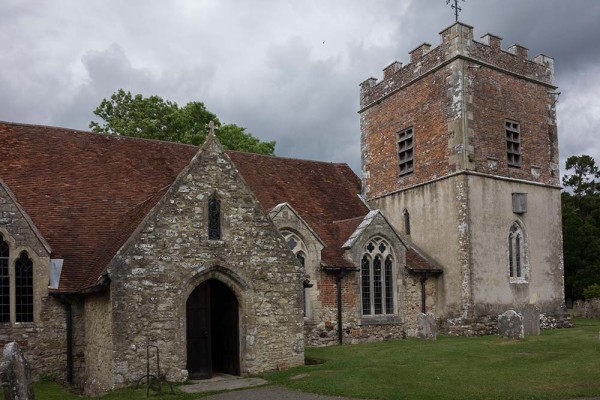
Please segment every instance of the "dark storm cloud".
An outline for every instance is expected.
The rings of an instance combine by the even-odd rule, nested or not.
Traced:
[[[409,60],[408,52],[422,43],[439,44],[439,32],[455,20],[445,0],[410,1],[384,0],[342,0],[289,2],[208,0],[163,2],[134,0],[126,2],[59,0],[51,2],[28,2],[5,0],[0,5],[0,51],[0,119],[86,129],[99,102],[120,88],[148,96],[153,94],[184,104],[189,101],[202,101],[224,121],[244,126],[263,140],[278,140],[276,152],[280,155],[349,163],[358,172],[360,161],[359,146],[358,83],[371,76],[381,79],[383,68],[396,60],[406,64]],[[460,3],[463,9],[460,20],[474,26],[476,39],[489,31],[504,38],[503,48],[518,43],[530,49],[530,57],[543,53],[555,59],[557,83],[562,93],[558,105],[559,128],[562,158],[585,151],[600,161],[600,147],[595,135],[600,130],[598,93],[600,89],[600,50],[595,45],[600,34],[600,2],[595,0],[469,0]]]

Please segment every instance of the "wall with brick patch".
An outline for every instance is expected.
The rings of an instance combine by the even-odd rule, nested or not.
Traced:
[[[473,28],[458,22],[441,32],[441,44],[433,49],[427,43],[412,50],[410,63],[404,66],[396,62],[385,69],[383,80],[368,79],[361,84],[361,136],[364,191],[371,206],[382,209],[397,230],[403,231],[403,209],[410,211],[412,240],[444,268],[437,297],[437,311],[454,329],[448,331],[488,332],[492,314],[510,305],[527,303],[539,305],[546,312],[562,315],[562,254],[557,137],[555,108],[556,96],[553,84],[553,60],[542,55],[529,60],[526,48],[517,44],[505,50],[501,49],[501,39],[488,33],[480,42],[473,40]],[[508,283],[507,229],[517,216],[512,211],[511,195],[518,192],[528,193],[530,212],[524,216],[532,227],[527,227],[532,276],[528,285]],[[414,129],[414,173],[399,175],[397,140],[398,132],[410,126]],[[508,167],[505,120],[517,121],[520,125],[521,167]],[[478,329],[455,328],[478,323]]]

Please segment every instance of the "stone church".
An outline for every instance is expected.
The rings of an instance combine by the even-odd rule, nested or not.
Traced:
[[[489,34],[476,42],[472,27],[457,22],[441,32],[441,42],[435,49],[425,43],[411,52],[409,64],[394,63],[384,69],[383,80],[369,79],[360,84],[362,182],[347,165],[225,151],[212,133],[202,147],[0,121],[0,342],[19,341],[38,372],[75,384],[91,395],[132,383],[145,374],[147,344],[160,348],[161,366],[171,381],[208,377],[216,372],[243,375],[301,365],[308,346],[402,338],[419,334],[418,320],[424,312],[435,316],[439,329],[448,334],[477,335],[495,333],[497,315],[509,309],[535,308],[545,320],[560,321],[564,314],[560,192],[552,58],[541,55],[529,60],[526,48],[518,45],[502,50],[500,37]]]

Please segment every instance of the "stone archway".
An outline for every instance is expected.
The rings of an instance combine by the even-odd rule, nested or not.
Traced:
[[[204,281],[195,288],[189,296],[186,302],[187,367],[190,379],[206,379],[211,377],[215,372],[219,372],[236,375],[240,375],[239,326],[239,302],[234,293],[223,283],[216,279],[212,278]]]

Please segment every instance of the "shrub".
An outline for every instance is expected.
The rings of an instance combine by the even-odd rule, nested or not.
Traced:
[[[583,291],[583,295],[585,299],[600,298],[600,285],[596,283],[586,287]]]

